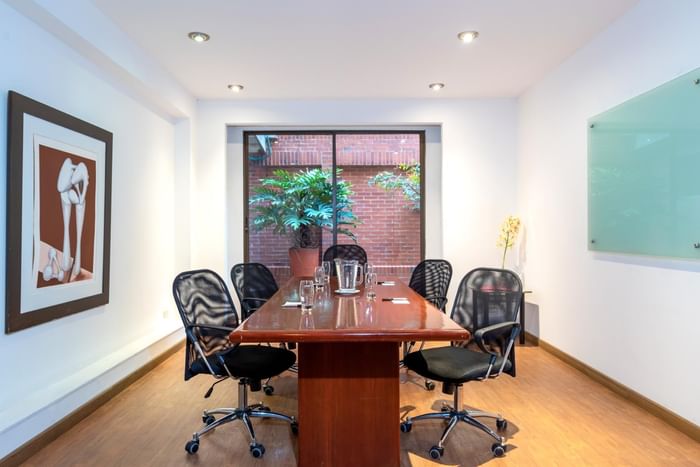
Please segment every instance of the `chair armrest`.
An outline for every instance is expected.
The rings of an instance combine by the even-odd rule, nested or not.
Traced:
[[[187,337],[193,344],[197,353],[204,363],[212,376],[217,376],[211,367],[207,359],[207,356],[202,349],[196,337],[193,332],[193,329],[198,328],[204,330],[215,331],[211,334],[228,334],[235,330],[233,328],[225,326],[213,325],[194,324],[186,327],[185,330]],[[231,378],[232,377],[228,369],[222,356],[218,354],[218,360],[224,367]],[[239,344],[236,344],[231,347],[235,347]]]
[[[269,300],[267,299],[256,297],[244,297],[240,300],[243,302],[246,302],[251,301],[263,303],[263,304]]]
[[[256,311],[269,300],[255,297],[244,297],[240,300],[241,304],[247,311],[245,318],[249,317],[252,313]]]
[[[482,351],[493,355],[497,355],[485,347],[484,339],[493,334],[503,334],[510,330],[511,334],[509,340],[515,340],[520,331],[520,323],[513,321],[509,321],[488,326],[477,330],[474,334],[474,339]]]
[[[234,328],[225,326],[213,325],[194,324],[187,327],[190,328],[198,328],[215,330],[229,333],[234,331],[236,329]]]
[[[191,328],[197,328],[208,329],[224,333],[229,334],[235,330],[235,328],[228,327],[224,326],[212,325],[190,325],[186,330],[187,335],[194,341],[196,341],[195,337],[191,333]],[[238,344],[232,345],[237,346]]]
[[[193,324],[186,328],[186,336],[194,342],[198,342],[195,336],[192,332],[193,329],[198,328],[203,330],[202,335],[205,336],[229,334],[234,331],[235,328],[228,327],[224,326],[214,325]]]
[[[498,357],[502,357],[502,363],[498,371],[493,377],[499,376],[503,371],[507,359],[508,359],[516,339],[520,331],[520,323],[513,321],[509,321],[485,327],[478,330],[474,333],[474,338],[477,344],[482,351],[491,355],[489,367],[484,379],[491,378],[491,371]],[[504,334],[510,330],[505,351],[503,355],[499,355],[486,347],[484,340],[489,334],[496,334],[500,335]]]

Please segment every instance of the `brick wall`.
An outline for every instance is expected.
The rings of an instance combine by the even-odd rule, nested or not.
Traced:
[[[377,134],[373,135],[338,135],[336,142],[338,153],[338,166],[343,169],[341,178],[352,183],[353,211],[361,223],[353,230],[359,243],[368,253],[369,262],[380,267],[380,274],[397,275],[406,281],[410,276],[411,268],[420,261],[420,212],[411,209],[409,202],[397,191],[387,191],[368,184],[369,179],[377,173],[385,170],[393,171],[398,163],[415,163],[419,161],[420,153],[418,135]],[[260,185],[260,179],[271,175],[274,170],[281,168],[292,170],[321,167],[330,169],[332,165],[332,141],[329,135],[280,135],[269,158],[249,162],[249,187],[252,193],[253,188]],[[288,238],[281,238],[269,229],[257,231],[250,229],[249,260],[263,263],[272,269],[278,281],[285,281],[289,276],[287,251],[290,245]],[[322,251],[333,243],[331,233],[324,233],[322,240]],[[353,243],[348,237],[339,234],[338,243]]]

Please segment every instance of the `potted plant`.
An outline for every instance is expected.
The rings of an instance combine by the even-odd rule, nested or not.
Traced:
[[[316,168],[293,172],[281,169],[275,170],[272,176],[260,180],[261,186],[254,188],[249,204],[254,212],[253,229],[260,230],[270,227],[279,235],[288,235],[291,243],[289,252],[291,272],[293,276],[311,276],[318,264],[321,230],[333,231],[333,189],[332,174],[330,170]],[[357,225],[357,217],[352,213],[351,188],[350,183],[340,179],[341,169],[336,170],[336,214],[338,233],[346,235],[355,240],[355,236],[349,228]]]

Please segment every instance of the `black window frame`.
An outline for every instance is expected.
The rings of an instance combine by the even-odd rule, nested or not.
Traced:
[[[256,130],[243,130],[243,228],[244,232],[243,237],[244,262],[249,262],[249,168],[248,145],[249,137],[257,135],[329,135],[332,139],[332,151],[333,203],[334,213],[336,208],[336,184],[337,154],[336,139],[337,135],[410,134],[417,134],[419,138],[420,188],[420,257],[421,261],[425,259],[425,221],[426,217],[425,206],[425,184],[426,174],[425,159],[426,149],[425,140],[426,130],[421,130],[381,129],[354,130],[277,130],[273,128]],[[333,243],[337,245],[337,216],[333,215]]]

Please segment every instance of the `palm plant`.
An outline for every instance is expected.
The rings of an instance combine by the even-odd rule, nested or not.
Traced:
[[[292,172],[280,169],[274,171],[273,176],[260,180],[262,185],[254,188],[254,195],[250,197],[249,204],[254,211],[253,227],[257,230],[271,227],[276,234],[289,235],[292,247],[307,248],[319,246],[321,229],[333,231],[333,189],[332,174],[330,170],[317,168]],[[336,169],[336,219],[339,233],[346,235],[356,241],[355,234],[348,228],[357,226],[358,220],[352,212],[351,183],[339,179],[342,169]]]

